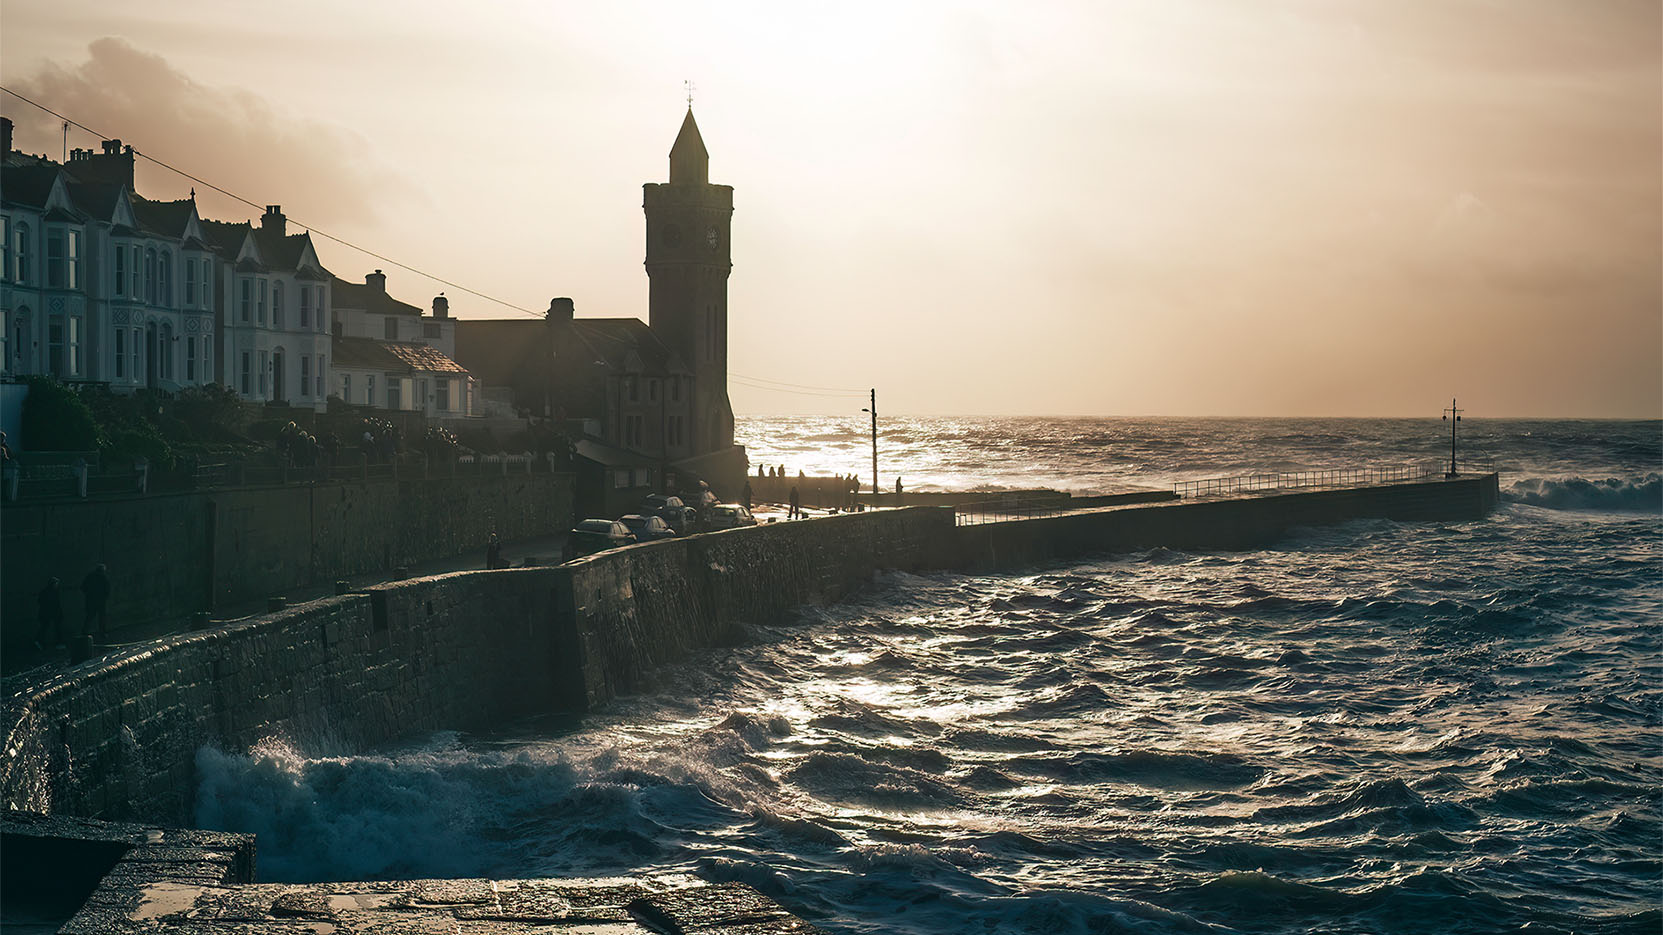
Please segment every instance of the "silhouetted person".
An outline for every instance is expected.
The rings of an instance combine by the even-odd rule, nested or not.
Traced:
[[[39,625],[34,642],[36,650],[64,643],[63,623],[64,619],[61,596],[60,582],[58,578],[52,576],[37,595],[37,617]],[[52,635],[51,641],[47,639],[49,629]]]
[[[485,563],[487,569],[496,569],[502,567],[501,550],[499,538],[493,531],[489,538],[486,553]]]
[[[802,516],[800,495],[797,487],[793,486],[789,491],[788,504],[788,519],[801,517]]]
[[[748,479],[742,490],[742,501],[747,510],[752,508],[753,491]]]
[[[83,633],[89,635],[94,634],[93,623],[97,621],[96,634],[101,643],[105,638],[108,624],[107,603],[111,590],[111,586],[105,565],[101,563],[86,575],[81,584],[85,605],[85,616]]]
[[[897,477],[895,487],[895,493],[896,505],[898,506],[902,505],[903,491],[902,480],[898,475]]]

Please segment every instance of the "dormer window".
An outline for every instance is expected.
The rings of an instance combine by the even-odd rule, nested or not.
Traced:
[[[398,321],[396,317],[387,315],[384,319],[384,332],[385,340],[392,341],[398,340]]]

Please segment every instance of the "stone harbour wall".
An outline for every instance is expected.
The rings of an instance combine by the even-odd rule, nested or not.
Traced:
[[[6,575],[0,603],[5,647],[25,646],[37,632],[35,595],[52,575],[61,579],[68,632],[80,633],[83,607],[78,585],[95,564],[106,563],[113,585],[109,610],[112,626],[186,617],[192,612],[282,594],[288,589],[480,549],[494,529],[506,541],[552,535],[571,526],[573,486],[571,474],[512,474],[455,478],[395,479],[253,488],[117,499],[6,505],[0,517],[0,563]]]
[[[243,751],[267,739],[287,739],[308,752],[361,749],[427,730],[478,728],[533,713],[582,710],[640,686],[651,667],[728,638],[741,622],[766,622],[797,604],[838,598],[867,581],[877,568],[924,568],[925,557],[943,555],[953,529],[951,511],[924,508],[848,515],[827,520],[736,530],[610,551],[565,566],[458,573],[397,582],[131,648],[65,671],[10,698],[5,709],[6,745],[0,756],[0,793],[7,808],[106,819],[190,823],[193,808],[196,750],[205,745]]]
[[[195,752],[205,744],[240,752],[268,738],[287,738],[307,752],[361,749],[433,729],[475,729],[533,713],[583,710],[646,687],[653,667],[740,637],[743,625],[775,622],[796,606],[837,600],[863,586],[880,570],[1011,568],[1133,547],[1234,548],[1260,544],[1291,529],[1371,516],[1408,520],[1462,520],[1480,517],[1496,503],[1497,480],[1489,477],[1208,501],[1126,506],[981,526],[955,527],[952,508],[925,507],[869,512],[720,532],[609,551],[561,566],[452,574],[392,583],[140,646],[63,671],[12,695],[4,707],[5,745],[0,754],[0,799],[9,808],[49,814],[188,823],[193,809]]]

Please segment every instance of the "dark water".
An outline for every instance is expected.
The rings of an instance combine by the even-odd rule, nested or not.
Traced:
[[[1474,437],[1504,474],[1504,507],[1485,521],[1445,525],[1363,522],[1301,533],[1259,552],[1198,553],[1158,550],[1003,576],[885,576],[857,600],[754,629],[749,643],[660,671],[656,688],[575,723],[510,724],[491,736],[435,735],[401,750],[333,755],[310,738],[276,738],[256,751],[202,752],[198,815],[204,826],[259,832],[262,877],[289,880],[422,876],[569,876],[674,871],[749,882],[834,932],[1659,932],[1663,861],[1663,653],[1663,435],[1657,422],[1474,422]],[[900,465],[925,485],[935,464],[980,459],[1003,438],[1032,462],[987,458],[1000,487],[1071,481],[1078,490],[1125,481],[1126,451],[1169,451],[1167,478],[1252,469],[1395,463],[1438,456],[1421,423],[1331,422],[1315,443],[1281,422],[913,420],[922,456]]]

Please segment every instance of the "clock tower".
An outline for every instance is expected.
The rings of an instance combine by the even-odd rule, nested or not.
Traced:
[[[733,448],[734,419],[727,391],[727,280],[731,270],[730,239],[733,187],[708,183],[708,156],[690,106],[669,155],[669,182],[643,185],[646,226],[645,268],[649,278],[649,326],[691,372],[688,443],[694,457]]]

